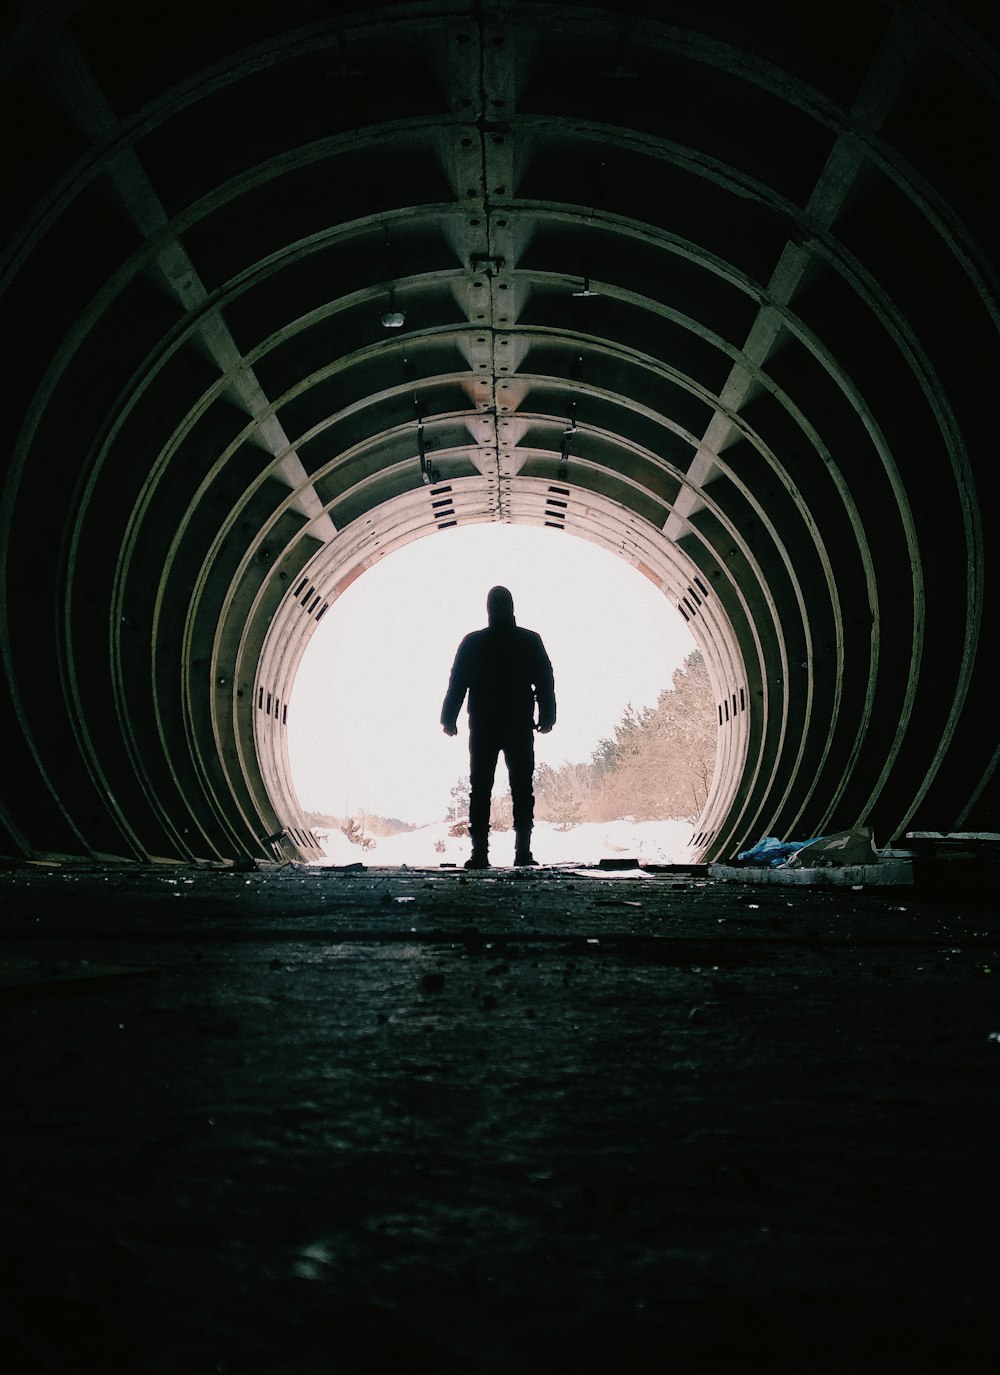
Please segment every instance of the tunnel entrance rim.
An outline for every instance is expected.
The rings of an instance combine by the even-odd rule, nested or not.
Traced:
[[[369,569],[412,542],[424,538],[447,538],[449,529],[499,523],[488,508],[489,483],[481,478],[463,478],[447,482],[459,520],[447,510],[448,525],[428,514],[428,502],[442,499],[429,487],[392,498],[345,527],[315,554],[282,600],[264,638],[253,679],[253,759],[241,753],[244,776],[249,782],[259,769],[271,808],[282,821],[284,845],[295,848],[300,859],[316,858],[311,845],[303,845],[301,837],[310,835],[292,778],[287,749],[287,712],[299,666],[320,621],[342,593]],[[621,558],[653,584],[683,616],[704,658],[717,703],[727,697],[732,682],[746,683],[742,655],[732,626],[719,600],[702,594],[697,616],[684,611],[682,599],[690,596],[698,571],[682,550],[648,521],[605,497],[564,484],[570,493],[558,531],[538,508],[550,483],[524,479],[512,485],[510,517],[503,523],[551,529],[551,538],[582,538]],[[708,798],[692,830],[692,844],[698,859],[710,851],[730,810],[746,765],[749,734],[749,712],[722,713],[731,731],[719,729],[713,778]]]

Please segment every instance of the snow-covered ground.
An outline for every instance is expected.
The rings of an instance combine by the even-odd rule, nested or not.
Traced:
[[[539,864],[595,864],[604,858],[631,858],[650,863],[690,863],[693,828],[689,821],[673,820],[634,822],[626,818],[604,823],[583,823],[564,831],[547,822],[536,823],[532,838],[532,851]],[[442,822],[388,837],[373,837],[372,849],[353,844],[339,831],[316,833],[326,846],[328,863],[338,865],[360,862],[376,866],[436,866],[442,864],[463,864],[471,852],[469,839],[449,836],[450,823]],[[514,854],[514,832],[492,832],[490,840],[490,861],[495,865],[512,865]]]

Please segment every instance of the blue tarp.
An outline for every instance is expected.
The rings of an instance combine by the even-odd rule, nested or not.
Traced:
[[[739,853],[737,857],[738,861],[768,867],[782,867],[800,850],[809,845],[816,843],[821,837],[798,841],[789,841],[783,842],[774,837],[765,837],[749,850]]]

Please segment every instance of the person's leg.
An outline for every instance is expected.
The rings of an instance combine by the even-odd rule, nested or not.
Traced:
[[[530,848],[534,806],[533,783],[534,761],[534,741],[533,728],[514,732],[504,740],[504,753],[510,781],[515,835],[515,866],[535,865]]]
[[[469,820],[472,854],[466,867],[488,867],[488,843],[491,797],[500,743],[495,732],[470,723],[470,787]]]

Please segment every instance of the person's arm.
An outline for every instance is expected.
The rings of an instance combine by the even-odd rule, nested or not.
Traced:
[[[540,733],[548,733],[554,726],[556,719],[556,703],[554,691],[554,678],[552,666],[540,637],[536,637],[537,645],[534,687],[539,711],[538,729]]]
[[[446,734],[453,737],[457,734],[457,719],[469,685],[468,659],[469,655],[467,638],[460,645],[452,668],[448,688],[441,712],[441,724]]]

